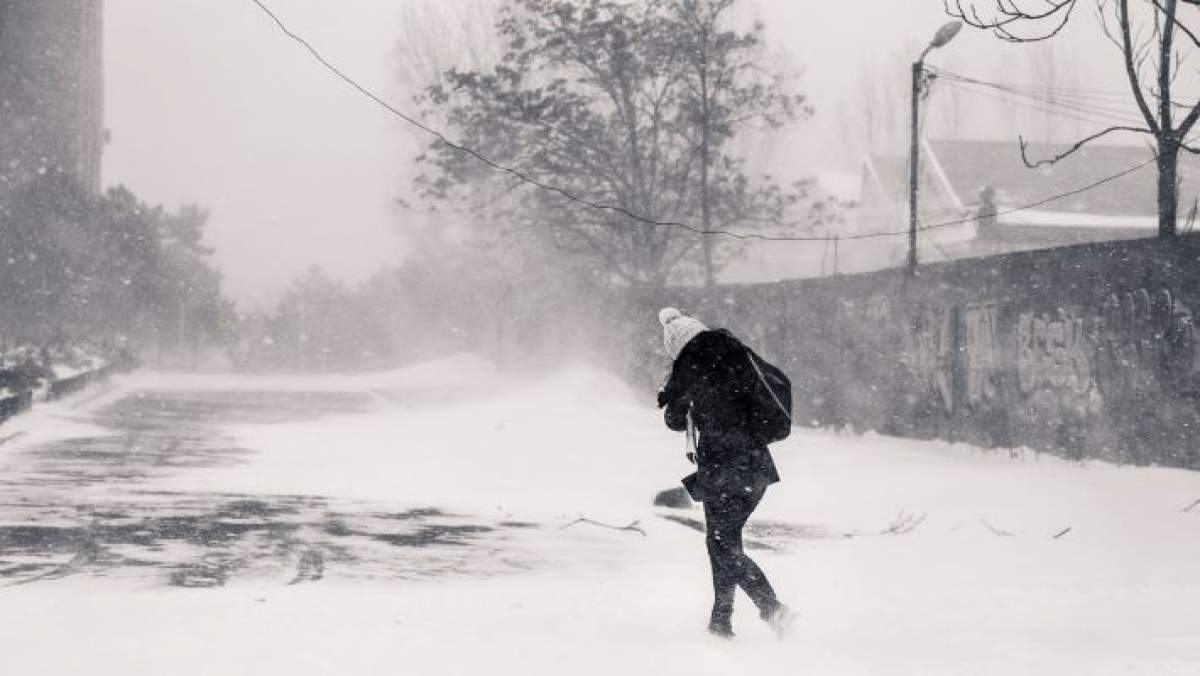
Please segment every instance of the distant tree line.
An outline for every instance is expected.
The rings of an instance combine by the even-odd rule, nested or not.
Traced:
[[[450,245],[429,245],[400,265],[382,269],[363,282],[352,286],[314,266],[294,280],[275,309],[250,313],[242,317],[238,342],[232,352],[235,366],[248,371],[293,372],[347,372],[385,369],[463,352],[477,353],[512,366],[537,366],[563,357],[569,349],[603,335],[590,330],[589,318],[605,295],[594,293],[590,305],[579,304],[590,278],[543,267],[517,270],[509,266],[497,267],[484,251]]]
[[[91,194],[66,175],[51,173],[0,199],[0,342],[40,344],[80,340],[120,343],[140,353],[157,348],[174,350],[228,342],[236,320],[231,303],[222,295],[221,278],[209,261],[211,251],[200,242],[208,214],[197,206],[186,206],[174,212],[146,204],[125,187],[115,187],[100,195]]]

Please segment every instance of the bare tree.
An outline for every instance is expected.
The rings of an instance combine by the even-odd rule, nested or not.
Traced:
[[[908,93],[908,62],[912,59],[907,56],[920,50],[915,44],[907,46],[902,52],[894,53],[868,60],[858,72],[858,81],[849,97],[839,109],[838,124],[851,150],[857,153],[874,153],[900,146],[906,138],[907,110],[902,106],[897,106],[894,102],[906,100]]]
[[[510,0],[501,6],[496,31],[503,52],[493,68],[449,70],[424,93],[425,109],[440,111],[463,144],[478,151],[475,157],[445,143],[434,143],[420,158],[429,171],[415,182],[420,196],[445,204],[457,204],[484,183],[512,195],[480,234],[503,250],[562,252],[579,263],[588,274],[633,285],[663,286],[669,278],[689,279],[694,256],[710,231],[730,229],[750,230],[788,222],[794,207],[818,204],[803,190],[784,189],[768,177],[750,177],[726,143],[754,122],[780,123],[808,115],[802,97],[787,95],[767,68],[753,59],[761,43],[761,27],[739,32],[725,26],[733,0],[705,2],[682,0]],[[480,164],[479,156],[521,172],[496,172]],[[716,270],[700,262],[710,280]],[[541,183],[542,190],[524,189],[531,182]]]
[[[492,29],[495,21],[496,0],[460,0],[452,4],[427,0],[423,2],[403,2],[400,18],[400,36],[394,48],[397,82],[410,95],[415,94],[429,86],[441,83],[444,74],[454,68],[467,69],[481,69],[493,65],[499,58],[500,46]]]
[[[1095,0],[1102,30],[1122,53],[1125,73],[1135,102],[1145,125],[1114,125],[1082,138],[1064,151],[1051,157],[1033,160],[1028,157],[1026,141],[1021,139],[1022,159],[1031,167],[1057,162],[1095,140],[1113,133],[1132,133],[1150,135],[1155,141],[1158,178],[1159,237],[1172,239],[1177,233],[1178,193],[1178,160],[1181,151],[1200,153],[1185,142],[1200,116],[1200,98],[1193,102],[1176,101],[1173,97],[1174,85],[1189,54],[1200,46],[1200,15],[1185,12],[1187,5],[1200,10],[1200,0]],[[992,30],[1001,40],[1022,43],[1043,41],[1058,35],[1068,24],[1078,6],[1091,0],[943,0],[947,13],[977,28]]]
[[[740,33],[728,27],[736,0],[675,0],[669,7],[673,20],[671,30],[678,41],[677,52],[683,63],[682,78],[686,88],[683,111],[696,131],[694,142],[698,152],[701,227],[706,233],[712,229],[718,200],[714,192],[714,171],[729,158],[722,150],[735,133],[748,124],[758,122],[774,128],[811,113],[804,96],[788,94],[781,84],[782,75],[763,68],[762,25],[757,23],[751,31]],[[714,235],[707,234],[702,237],[702,266],[706,287],[715,284]]]

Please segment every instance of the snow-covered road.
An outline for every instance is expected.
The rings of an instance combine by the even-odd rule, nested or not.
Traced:
[[[657,411],[602,372],[580,367],[537,381],[507,382],[473,359],[463,358],[396,373],[354,378],[225,378],[134,374],[100,397],[55,405],[5,426],[28,433],[0,446],[0,663],[12,674],[830,674],[1200,674],[1200,505],[1200,473],[1121,467],[927,442],[798,431],[774,450],[784,481],[770,491],[750,530],[759,562],[802,618],[792,639],[777,643],[740,597],[733,643],[714,641],[703,632],[710,595],[702,535],[680,523],[701,515],[652,508],[650,498],[688,471],[678,437],[662,428]],[[580,517],[618,526],[636,523],[642,534],[571,522]]]

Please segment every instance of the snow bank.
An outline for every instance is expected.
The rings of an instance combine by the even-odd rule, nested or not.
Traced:
[[[4,476],[6,457],[25,449],[59,440],[91,436],[104,436],[112,432],[87,422],[87,413],[123,395],[126,391],[107,382],[89,390],[75,393],[63,399],[50,402],[39,399],[33,408],[9,419],[0,424],[0,476]]]

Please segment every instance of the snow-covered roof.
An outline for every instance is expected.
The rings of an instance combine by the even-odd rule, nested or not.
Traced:
[[[1041,213],[1100,215],[1128,219],[1154,218],[1157,213],[1157,187],[1150,149],[1140,145],[1088,145],[1058,162],[1031,169],[1024,164],[1017,141],[980,141],[928,140],[922,144],[921,220],[929,222],[935,214],[976,209],[983,189],[991,187],[997,207],[1002,210],[1037,204]],[[874,181],[883,198],[894,205],[906,205],[908,190],[908,158],[884,155],[865,158],[863,180],[864,201],[868,200],[867,179]],[[1181,208],[1185,210],[1200,194],[1200,160],[1183,153],[1179,166]],[[1030,160],[1048,158],[1067,150],[1065,145],[1029,144],[1026,153]],[[1045,203],[1043,212],[1041,202],[1059,195],[1065,196]],[[1058,225],[1057,219],[1048,218],[1046,225]],[[1028,225],[1035,225],[1034,219],[1026,219]],[[1118,175],[1142,164],[1137,170]],[[1002,217],[1001,223],[1012,222]]]
[[[1025,165],[1017,142],[929,140],[924,147],[934,155],[930,160],[940,166],[954,192],[964,204],[978,204],[980,192],[988,186],[994,190],[996,203],[1005,206],[1019,206],[1036,203],[1049,197],[1071,193],[1147,162],[1152,156],[1151,150],[1142,145],[1088,145],[1060,161],[1032,169]],[[1144,171],[1134,171],[1085,191],[1054,201],[1046,206],[1056,211],[1099,214],[1153,215],[1157,213],[1157,193],[1153,166],[1147,165]],[[1030,143],[1025,153],[1031,161],[1055,157],[1066,150],[1066,146]],[[1181,157],[1180,172],[1182,182],[1187,183],[1194,176],[1200,176],[1200,168],[1195,161]]]
[[[1158,227],[1158,216],[1141,214],[1129,215],[1084,213],[1053,211],[1023,210],[998,216],[997,221],[999,225],[1075,228],[1083,228],[1156,231]],[[1003,210],[1005,206],[1000,204],[999,209]]]

